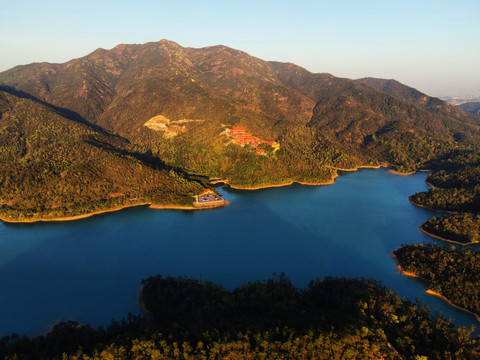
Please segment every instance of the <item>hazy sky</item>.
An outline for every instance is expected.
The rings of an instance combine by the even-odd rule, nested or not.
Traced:
[[[100,47],[108,49],[120,43],[143,43],[167,38],[183,46],[200,47],[222,44],[241,50],[263,59],[296,63],[313,72],[328,72],[341,77],[358,78],[367,76],[393,78],[435,96],[480,94],[480,0],[460,0],[454,1],[434,0],[385,0],[381,1],[357,0],[302,1],[262,0],[213,1],[207,0],[183,1],[111,0],[58,1],[54,0],[0,0],[0,72],[16,65],[42,61],[63,62],[86,55]]]

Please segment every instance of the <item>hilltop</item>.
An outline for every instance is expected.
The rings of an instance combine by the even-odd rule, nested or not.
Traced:
[[[387,99],[395,98],[401,101],[396,105],[404,112],[412,104],[421,108],[459,119],[469,119],[464,114],[439,99],[429,97],[413,89],[394,81],[368,78],[357,81],[338,78],[326,73],[314,74],[294,64],[263,61],[246,53],[223,46],[215,46],[197,49],[183,47],[171,41],[162,40],[141,45],[119,45],[110,50],[99,49],[84,57],[61,64],[42,63],[16,67],[0,74],[0,82],[31,94],[44,101],[76,112],[92,122],[120,133],[140,129],[145,122],[157,115],[162,115],[171,120],[198,119],[221,122],[228,125],[235,125],[242,122],[259,135],[278,135],[282,131],[274,126],[280,121],[304,125],[312,120],[312,110],[327,99],[335,99],[336,106],[348,110],[336,97],[340,94],[357,96],[353,92],[358,91],[368,98],[382,95]],[[388,109],[377,109],[362,101],[367,110],[373,110],[385,113]]]

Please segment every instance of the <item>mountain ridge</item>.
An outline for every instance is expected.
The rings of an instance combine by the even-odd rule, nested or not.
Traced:
[[[139,101],[131,98],[132,91],[143,92],[155,92],[156,85],[173,87],[175,91],[156,93],[167,99],[162,106],[158,106],[155,115],[165,112],[165,116],[176,119],[194,117],[201,113],[212,115],[207,109],[188,109],[192,103],[198,108],[204,99],[214,102],[215,114],[235,120],[235,116],[222,111],[222,107],[229,107],[232,112],[232,101],[244,111],[268,112],[305,123],[309,121],[315,104],[324,97],[329,83],[335,82],[336,89],[354,86],[355,80],[338,78],[326,73],[314,74],[292,63],[268,62],[222,45],[199,48],[183,47],[176,43],[165,39],[144,44],[120,44],[109,50],[100,48],[85,56],[62,64],[39,63],[16,67],[0,74],[0,83],[28,92],[42,100],[76,111],[84,117],[100,123],[104,126],[112,125],[109,118],[118,118],[118,112],[125,109],[119,103]],[[357,81],[394,96],[392,91],[386,91],[386,85],[395,83],[398,95],[398,88],[414,90],[415,97],[402,96],[402,100],[417,101],[427,95],[389,79],[382,89],[377,84],[386,80],[366,78]],[[183,114],[165,105],[169,97],[177,105],[183,106]],[[267,97],[255,93],[259,87]],[[153,112],[141,118],[146,121]],[[196,97],[184,99],[189,93]],[[135,87],[127,84],[132,81],[136,82]],[[454,113],[453,107],[447,106],[450,112]],[[115,131],[119,130],[118,126],[113,125]],[[149,85],[142,82],[145,77]],[[439,100],[439,104],[446,104]]]
[[[99,48],[86,56],[60,64],[40,63],[20,66],[0,73],[0,84],[27,94],[53,109],[62,109],[110,135],[115,134],[129,143],[129,147],[143,159],[152,159],[170,168],[219,179],[227,179],[232,186],[254,188],[293,181],[315,183],[329,182],[335,175],[333,168],[352,168],[388,164],[401,171],[410,172],[426,166],[432,161],[458,148],[477,148],[480,144],[479,120],[446,103],[393,80],[367,78],[356,80],[336,77],[327,73],[314,74],[296,64],[262,60],[244,52],[221,45],[195,49],[166,40],[143,44],[121,44],[109,50]],[[266,156],[257,156],[254,150],[231,143],[225,135],[234,126],[242,126],[251,134],[259,138],[280,143],[280,149],[276,152],[266,146]],[[168,126],[145,126],[153,119],[172,124],[168,136],[164,136]],[[38,117],[34,124],[41,128],[46,117]]]

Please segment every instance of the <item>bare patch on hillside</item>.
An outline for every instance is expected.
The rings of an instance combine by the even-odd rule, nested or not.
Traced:
[[[186,131],[186,124],[193,122],[203,122],[203,120],[184,119],[173,121],[162,115],[157,115],[146,122],[144,125],[145,126],[154,131],[164,131],[163,137],[167,139],[172,139],[180,133]]]

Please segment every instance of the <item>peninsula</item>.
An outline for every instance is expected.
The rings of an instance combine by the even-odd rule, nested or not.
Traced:
[[[410,201],[415,205],[436,211],[451,214],[429,218],[419,229],[426,234],[440,240],[462,245],[477,244],[480,238],[480,151],[471,150],[458,150],[438,160],[435,165],[436,171],[430,172],[426,180],[432,188],[428,191],[415,194],[410,197]]]
[[[460,251],[453,249],[447,249],[437,245],[425,244],[418,245],[414,244],[404,246],[394,251],[393,255],[397,261],[403,274],[410,276],[416,276],[421,278],[428,282],[429,286],[428,294],[439,296],[458,308],[469,312],[475,315],[476,319],[480,321],[480,307],[477,299],[480,295],[480,273],[478,268],[480,265],[480,254],[470,251]]]

